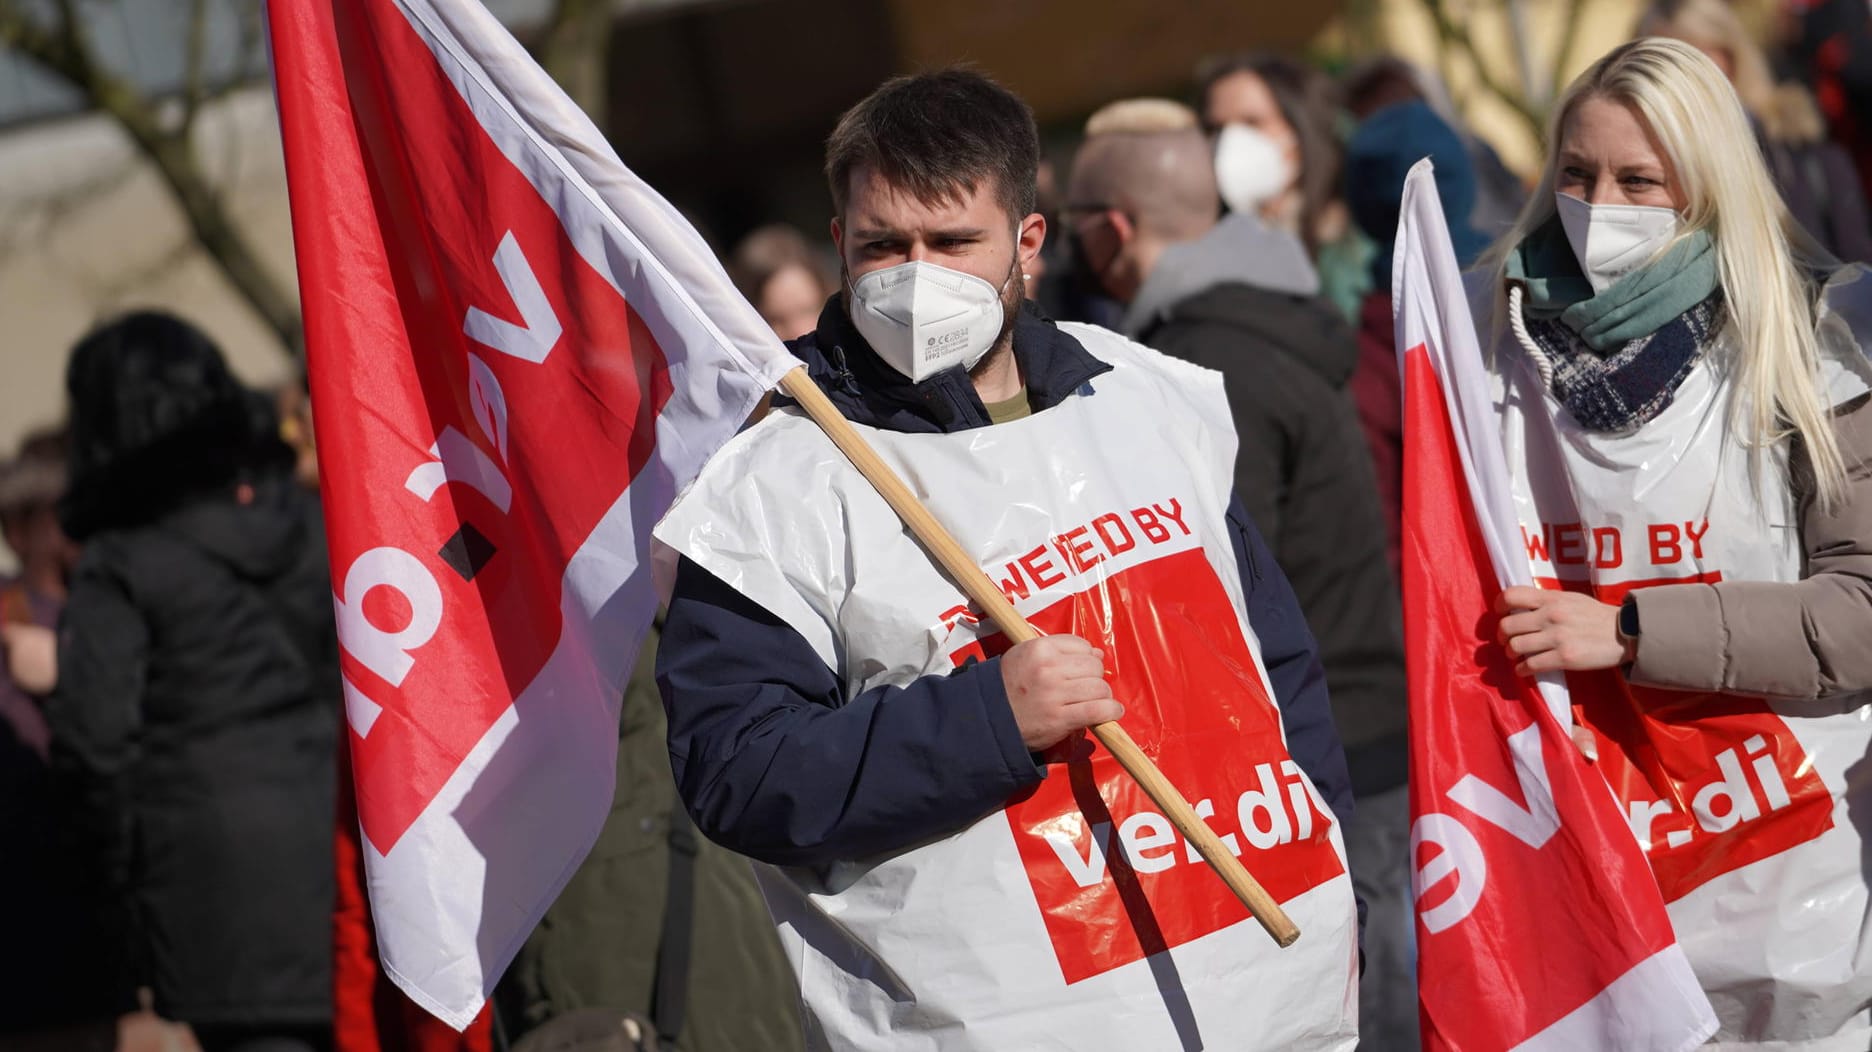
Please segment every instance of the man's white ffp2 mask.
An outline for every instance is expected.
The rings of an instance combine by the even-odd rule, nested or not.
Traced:
[[[1597,295],[1625,275],[1651,261],[1677,235],[1681,221],[1677,211],[1667,207],[1589,203],[1567,194],[1556,193],[1558,213],[1579,265]]]
[[[982,278],[923,261],[912,261],[865,274],[851,285],[850,317],[858,331],[883,361],[916,383],[950,367],[972,368],[993,346],[1002,329],[1004,317],[999,290]]]

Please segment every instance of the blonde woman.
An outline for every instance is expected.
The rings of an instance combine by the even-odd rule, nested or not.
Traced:
[[[1825,121],[1812,95],[1800,83],[1775,83],[1767,58],[1727,0],[1655,0],[1640,17],[1636,35],[1666,37],[1683,41],[1705,53],[1729,79],[1751,120],[1774,180],[1795,219],[1838,259],[1872,262],[1872,225],[1868,221],[1866,201],[1852,160],[1842,148],[1827,139]]]
[[[1859,827],[1868,822],[1872,683],[1872,376],[1863,347],[1872,330],[1872,284],[1863,268],[1836,265],[1794,223],[1774,188],[1735,92],[1710,58],[1681,42],[1647,38],[1614,51],[1578,78],[1556,109],[1543,181],[1514,228],[1474,275],[1524,542],[1540,588],[1512,588],[1501,598],[1499,638],[1526,674],[1563,671],[1590,748],[1649,857],[1682,941],[1723,1023],[1718,1043],[1812,1049],[1872,1047],[1872,948]]]

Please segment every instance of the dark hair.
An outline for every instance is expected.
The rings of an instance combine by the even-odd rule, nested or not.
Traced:
[[[15,458],[0,464],[0,522],[7,522],[39,510],[55,506],[66,489],[66,433],[62,427],[38,429],[24,438]]]
[[[1337,194],[1341,179],[1342,149],[1335,129],[1338,107],[1334,83],[1324,72],[1283,56],[1251,53],[1225,56],[1205,61],[1198,69],[1196,107],[1209,132],[1218,130],[1208,126],[1208,102],[1211,91],[1220,80],[1238,73],[1251,73],[1267,85],[1284,119],[1295,131],[1299,154],[1297,174],[1302,201],[1299,234],[1310,255],[1317,255],[1322,214]]]
[[[1345,108],[1354,119],[1361,121],[1378,111],[1392,105],[1426,97],[1416,71],[1407,61],[1392,55],[1380,55],[1362,62],[1346,72],[1341,80]]]
[[[72,352],[65,379],[70,406],[69,488],[59,510],[65,533],[77,540],[104,529],[147,522],[188,499],[231,486],[246,473],[279,461],[278,434],[265,434],[252,394],[233,377],[219,349],[203,332],[179,318],[160,312],[135,312],[106,323],[82,339]]]
[[[851,175],[857,168],[873,168],[886,182],[929,204],[953,201],[974,190],[985,180],[992,180],[998,202],[1016,220],[1034,211],[1036,173],[1039,160],[1038,134],[1031,109],[1019,97],[982,74],[968,69],[948,69],[889,80],[842,116],[828,140],[825,171],[837,213],[842,216],[848,201]]]
[[[837,286],[837,279],[829,272],[824,260],[815,252],[804,234],[788,224],[776,223],[759,227],[741,240],[732,253],[726,268],[731,280],[744,297],[757,306],[767,284],[774,276],[791,267],[803,268],[817,282],[828,296]]]

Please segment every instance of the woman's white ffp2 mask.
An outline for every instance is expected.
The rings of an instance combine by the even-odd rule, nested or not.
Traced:
[[[1568,194],[1556,193],[1558,214],[1579,265],[1596,294],[1648,262],[1676,237],[1682,220],[1674,209],[1654,206],[1591,204]]]
[[[1004,315],[999,290],[982,278],[923,261],[912,261],[865,274],[851,284],[850,316],[858,331],[883,361],[916,383],[951,367],[972,368],[993,346],[1002,329]]]
[[[1291,166],[1281,146],[1259,129],[1243,124],[1228,124],[1217,135],[1214,159],[1219,195],[1232,213],[1252,214],[1286,190],[1293,177]]]

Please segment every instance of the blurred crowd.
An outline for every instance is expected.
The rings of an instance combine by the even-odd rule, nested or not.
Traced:
[[[650,661],[640,660],[622,712],[617,804],[597,848],[510,971],[489,1014],[458,1038],[400,999],[373,967],[352,802],[342,774],[342,701],[318,502],[312,418],[302,386],[265,395],[243,387],[205,333],[166,312],[136,312],[105,322],[70,350],[65,424],[29,435],[0,467],[0,529],[19,569],[0,583],[0,931],[0,1047],[249,1050],[604,1047],[659,1024],[691,1052],[799,1047],[792,979],[745,864],[696,837],[675,801]],[[1391,254],[1405,171],[1430,156],[1457,255],[1467,265],[1514,222],[1530,188],[1461,118],[1434,73],[1387,55],[1332,73],[1290,56],[1246,53],[1204,63],[1188,99],[1120,99],[1090,116],[1069,166],[1042,169],[1039,204],[1049,230],[1042,263],[1025,276],[1027,298],[1052,319],[1091,321],[1224,373],[1243,448],[1236,487],[1292,582],[1319,643],[1359,805],[1346,836],[1354,880],[1369,910],[1361,1013],[1367,1049],[1417,1047],[1406,797],[1405,692],[1397,592],[1402,423],[1391,314]],[[1677,38],[1706,53],[1734,83],[1777,185],[1800,224],[1841,261],[1872,261],[1872,19],[1863,0],[1797,0],[1771,47],[1752,37],[1726,0],[1662,0],[1644,11],[1633,33]],[[845,284],[831,246],[788,225],[756,228],[724,255],[730,277],[782,339],[811,333]],[[690,988],[686,1017],[653,1019],[658,989],[676,969]]]

